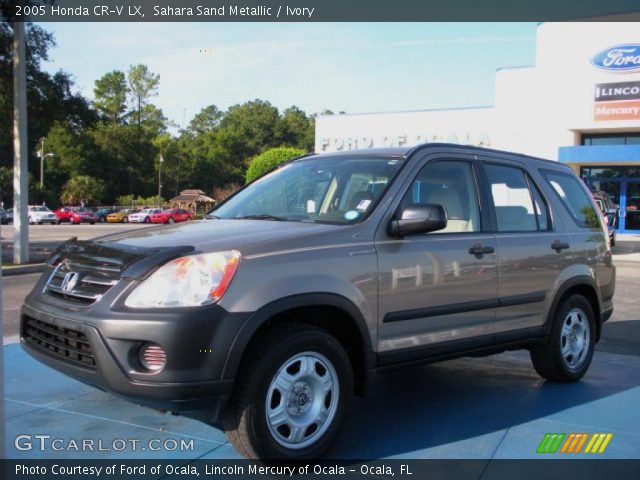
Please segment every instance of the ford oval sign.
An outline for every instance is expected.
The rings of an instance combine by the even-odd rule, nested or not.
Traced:
[[[640,44],[624,44],[610,47],[602,51],[592,57],[591,62],[595,67],[605,70],[620,72],[627,72],[640,70]]]

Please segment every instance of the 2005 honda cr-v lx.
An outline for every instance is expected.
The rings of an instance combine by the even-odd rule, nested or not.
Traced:
[[[211,212],[212,221],[137,230],[89,241],[68,240],[51,256],[44,274],[26,300],[21,317],[21,343],[27,351],[42,362],[77,379],[144,405],[186,413],[223,428],[236,448],[247,457],[300,459],[321,455],[336,438],[353,394],[366,394],[378,369],[521,348],[529,349],[535,371],[550,381],[567,382],[579,380],[589,367],[603,323],[612,315],[615,273],[605,231],[591,195],[569,167],[555,162],[486,149],[431,143],[413,148],[377,149],[308,156],[288,162],[237,192]]]

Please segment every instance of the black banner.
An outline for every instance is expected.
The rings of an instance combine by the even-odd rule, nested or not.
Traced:
[[[273,0],[68,0],[38,0],[18,1],[0,0],[2,4],[2,13],[9,21],[60,22],[112,21],[123,22],[272,22],[411,21],[526,21],[593,20],[612,20],[598,17],[615,15],[614,21],[639,19],[640,7],[637,0],[610,0],[606,2],[591,0],[514,0],[509,2],[502,0]],[[632,14],[636,16],[623,18],[622,14]]]
[[[291,479],[300,480],[363,480],[367,479],[388,480],[476,480],[500,480],[516,478],[520,480],[554,478],[587,480],[594,479],[636,480],[640,474],[640,460],[595,460],[576,457],[572,459],[508,460],[379,460],[370,461],[350,460],[322,461],[318,462],[301,460],[295,463],[274,463],[260,464],[245,460],[193,460],[80,460],[1,460],[5,479],[102,479],[125,480],[208,478],[214,479],[243,480]]]
[[[622,82],[597,84],[595,90],[595,102],[599,102],[619,100],[633,100],[640,99],[640,81],[633,82]]]

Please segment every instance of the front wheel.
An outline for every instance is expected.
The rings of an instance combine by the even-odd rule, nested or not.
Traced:
[[[318,457],[333,443],[340,431],[353,391],[353,373],[350,361],[342,345],[329,333],[317,327],[295,324],[289,324],[276,327],[248,352],[231,399],[223,418],[223,427],[234,447],[247,458],[295,460]]]
[[[550,335],[546,345],[532,350],[531,357],[533,365],[538,374],[549,381],[560,382],[573,382],[578,380],[587,372],[592,359],[595,347],[595,317],[590,303],[582,295],[576,294],[565,298],[557,309],[553,319]]]
[[[174,219],[170,217],[167,221],[168,224],[172,224],[174,223]]]
[[[146,218],[145,216],[144,223],[148,223],[146,224],[150,223],[150,219],[148,216]]]
[[[101,216],[101,218],[100,216],[98,220],[99,222],[100,223],[105,223],[106,220],[105,217]]]
[[[123,223],[127,223],[129,222],[128,217],[124,217],[123,219]]]

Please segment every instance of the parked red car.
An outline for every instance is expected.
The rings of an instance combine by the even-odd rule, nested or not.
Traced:
[[[86,222],[93,224],[98,220],[93,211],[85,207],[61,207],[54,212],[57,218],[57,223],[59,224],[64,222],[68,222],[72,224],[78,224]]]
[[[149,217],[151,223],[164,223],[169,224],[191,220],[193,216],[193,213],[189,211],[181,209],[170,209],[157,213],[151,214]]]

